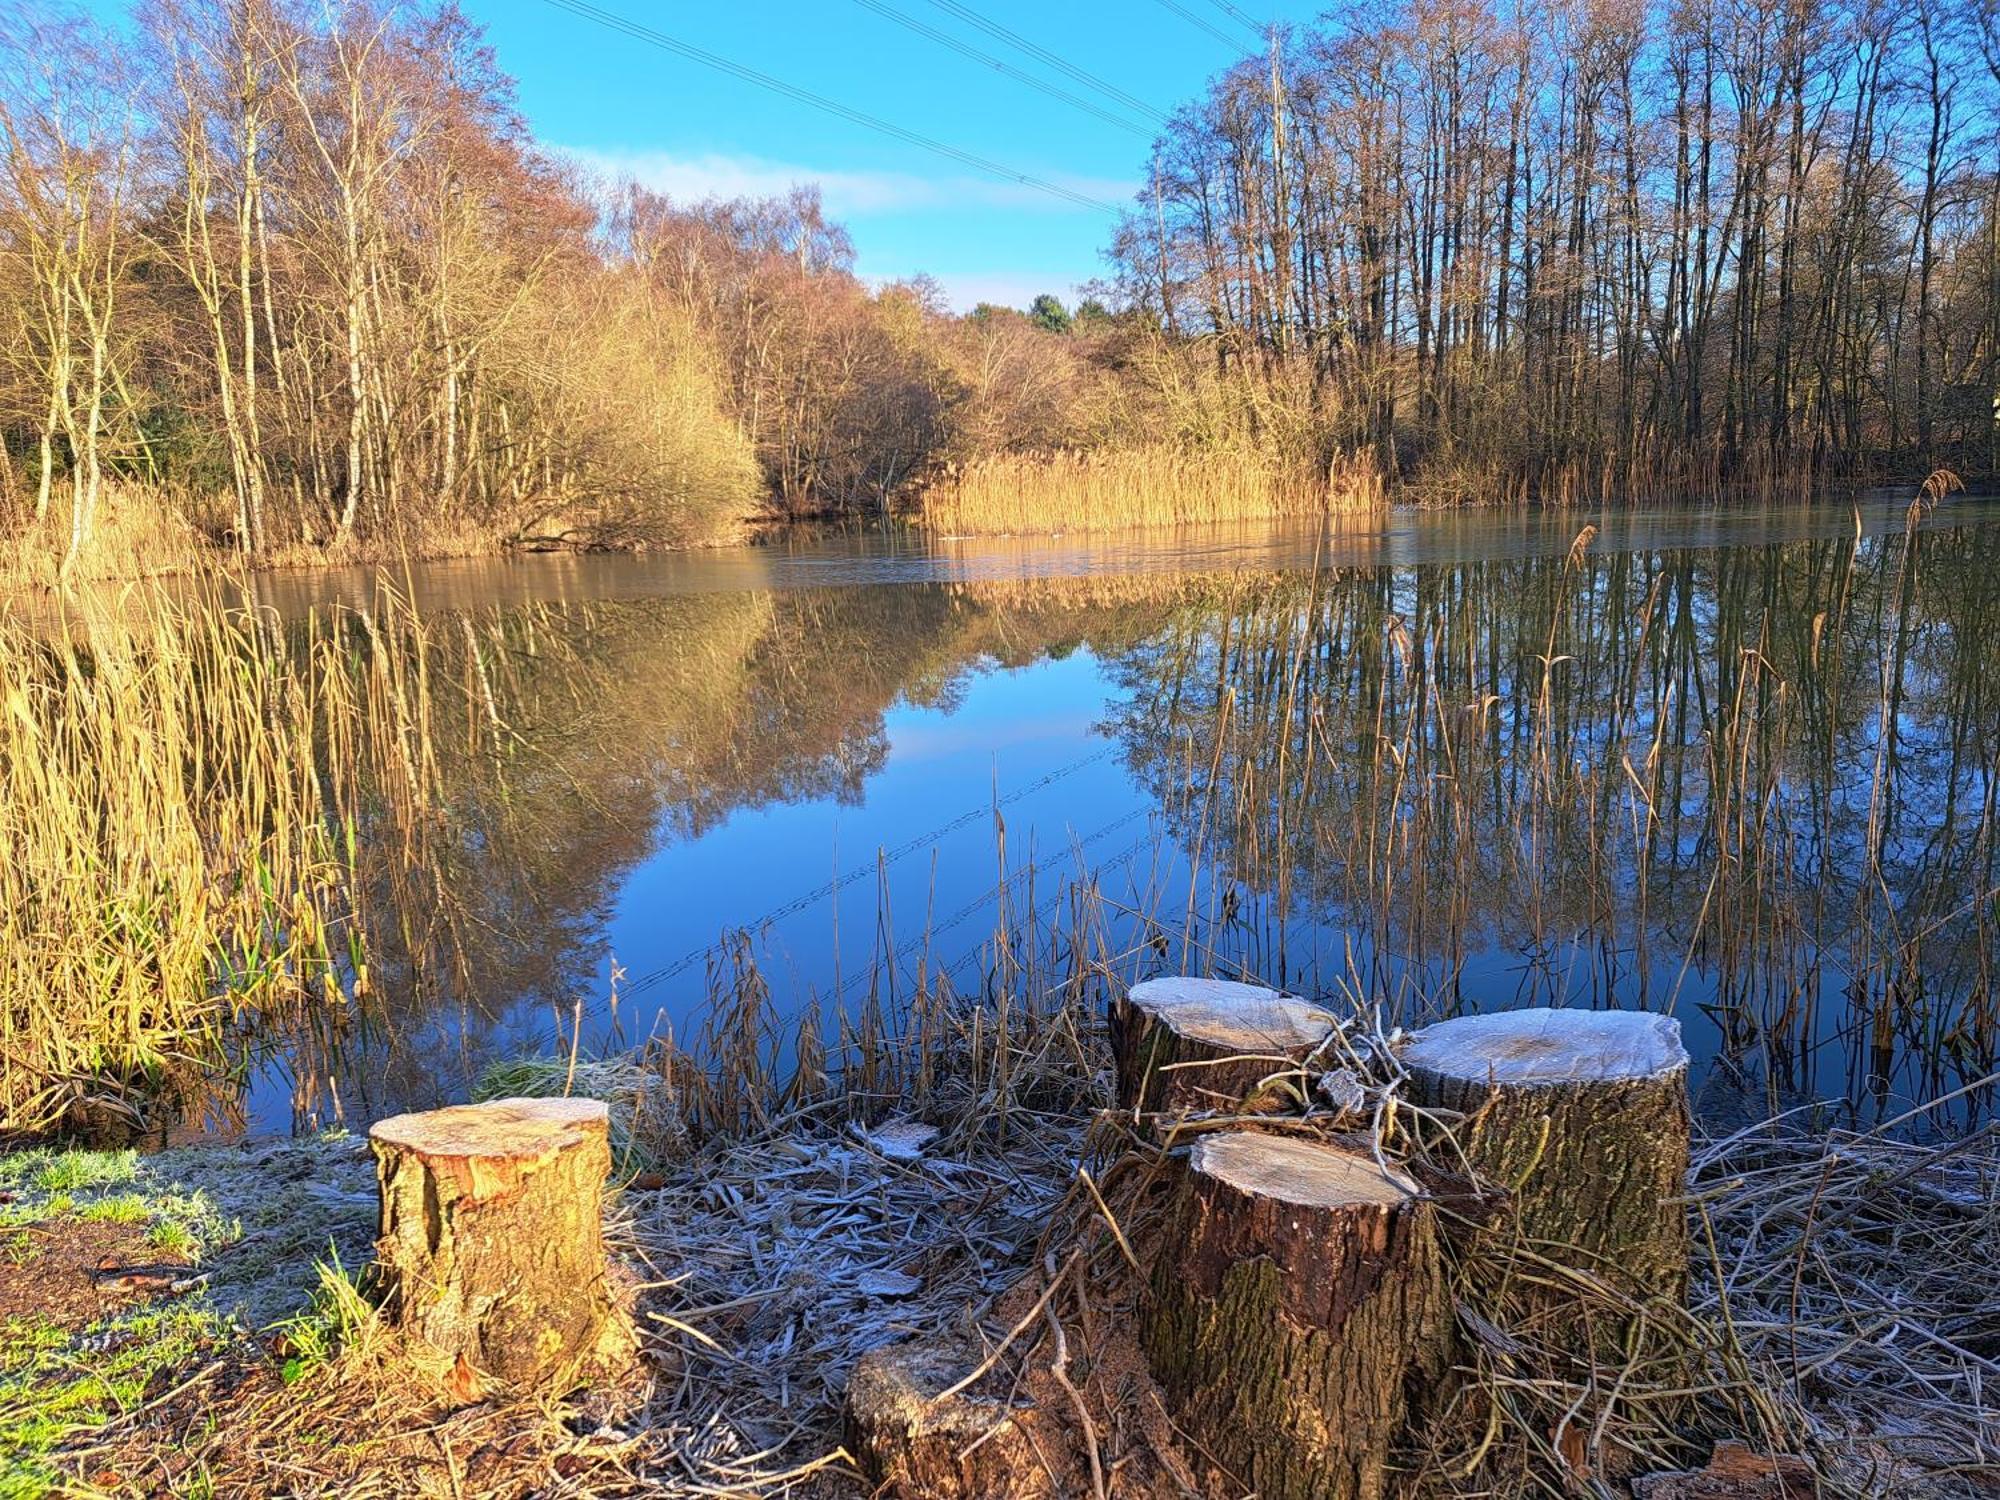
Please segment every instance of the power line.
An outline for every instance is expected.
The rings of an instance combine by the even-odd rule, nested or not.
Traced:
[[[1071,78],[1115,100],[1124,107],[1164,124],[1169,122],[1169,116],[1148,104],[996,22],[990,20],[960,0],[930,0],[933,5]]]
[[[1144,137],[1151,137],[1151,130],[1113,113],[1014,66],[886,4],[879,0],[855,0],[856,3],[921,35],[1054,98],[1058,99],[1113,125]]]
[[[1258,37],[1260,41],[1268,39],[1270,29],[1268,25],[1258,22],[1228,0],[1210,0],[1211,4],[1224,14],[1234,19]]]
[[[1240,42],[1176,0],[1156,0],[1160,5],[1216,39],[1231,49],[1239,52],[1243,50]]]
[[[1114,215],[1122,211],[1113,204],[925,136],[745,66],[581,0],[543,0],[547,4],[591,22],[847,120],[1002,179],[1012,181],[1086,207]]]

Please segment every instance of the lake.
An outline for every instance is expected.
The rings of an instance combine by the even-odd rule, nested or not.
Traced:
[[[1901,498],[1814,507],[1653,513],[1409,512],[1339,525],[952,542],[870,532],[665,557],[551,556],[424,565],[395,576],[430,638],[423,662],[442,704],[439,874],[401,916],[402,951],[376,955],[372,997],[332,1043],[259,1038],[249,1096],[253,1124],[281,1128],[460,1100],[494,1059],[698,1036],[708,996],[753,964],[777,1018],[884,1003],[918,971],[977,990],[1002,908],[1028,942],[1054,930],[1087,878],[1121,972],[1212,970],[1375,1005],[1395,1024],[1480,1005],[1648,1006],[1680,1016],[1712,1097],[1768,1104],[1833,1097],[1868,1115],[1978,1079],[1994,1069],[1995,763],[2000,751],[2000,501],[1951,500],[1907,534]],[[255,601],[295,633],[314,611],[366,615],[380,581],[360,571],[260,576]]]

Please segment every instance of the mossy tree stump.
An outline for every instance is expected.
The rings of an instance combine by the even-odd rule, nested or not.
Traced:
[[[594,1100],[514,1098],[398,1116],[379,1122],[368,1132],[377,1163],[380,1215],[373,1280],[387,1322],[405,1336],[416,1360],[520,1390],[563,1378],[588,1361],[630,1352],[630,1333],[611,1296],[601,1221],[603,1188],[611,1166],[606,1105]]]
[[[966,1391],[939,1398],[978,1368],[979,1354],[968,1342],[952,1339],[922,1339],[863,1354],[848,1380],[844,1414],[846,1444],[866,1473],[875,1493],[901,1500],[1055,1500],[1046,1465],[1038,1459],[1028,1426],[1034,1407],[1014,1405],[986,1385],[1005,1385],[1005,1376],[994,1376]]]
[[[1267,1082],[1296,1067],[1325,1041],[1335,1022],[1328,1012],[1297,997],[1256,985],[1200,978],[1161,978],[1141,982],[1112,1002],[1108,1022],[1117,1068],[1120,1107],[1142,1111],[1253,1110],[1288,1103]]]
[[[1684,1200],[1691,1144],[1686,1055],[1673,1019],[1644,1012],[1526,1009],[1456,1018],[1418,1032],[1402,1054],[1414,1103],[1463,1113],[1458,1139],[1473,1170],[1511,1195],[1511,1221],[1543,1254],[1578,1265],[1638,1293],[1684,1296],[1690,1248]]]
[[[1376,1500],[1389,1486],[1394,1448],[1408,1421],[1412,1385],[1442,1373],[1445,1302],[1431,1207],[1413,1181],[1363,1156],[1314,1141],[1248,1131],[1206,1135],[1194,1145],[1157,1260],[1142,1334],[1149,1361],[1183,1428],[1262,1500]]]

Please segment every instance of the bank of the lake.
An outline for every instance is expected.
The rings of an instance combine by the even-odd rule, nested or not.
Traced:
[[[1112,1105],[1102,1009],[1150,952],[1096,952],[1079,967],[1074,933],[1045,950],[998,935],[981,995],[915,1001],[925,1024],[849,1041],[834,1072],[764,1073],[754,1051],[496,1068],[490,1089],[600,1096],[611,1104],[614,1177],[603,1230],[642,1343],[639,1365],[530,1399],[419,1377],[374,1305],[365,1273],[376,1223],[375,1169],[361,1138],[341,1135],[135,1153],[72,1149],[0,1155],[9,1254],[0,1263],[0,1493],[476,1495],[866,1495],[842,1404],[861,1356],[908,1339],[954,1348],[971,1327],[993,1345],[1004,1377],[1040,1391],[1053,1361],[1076,1391],[1035,1417],[1044,1462],[1079,1485],[1021,1492],[1079,1495],[1093,1463],[1118,1495],[1163,1495],[1212,1473],[1205,1453],[1151,1414],[1157,1393],[1133,1340],[1147,1280],[1127,1260],[1157,1253],[1166,1163],[1224,1120],[1196,1114],[1162,1138]],[[1453,1417],[1398,1457],[1422,1495],[1531,1494],[1572,1480],[1695,1471],[1734,1442],[1750,1464],[1843,1494],[1976,1496],[1993,1434],[1978,1388],[1994,1303],[2000,1147],[1989,1130],[1945,1144],[1914,1144],[1908,1118],[1858,1132],[1799,1117],[1697,1132],[1685,1206],[1692,1242],[1684,1307],[1669,1288],[1646,1301],[1640,1348],[1592,1373],[1550,1361],[1535,1302],[1492,1301],[1491,1266],[1453,1264],[1453,1285],[1479,1309]],[[1424,1129],[1382,1127],[1410,1103],[1401,1039],[1329,995],[1339,1027],[1331,1087],[1307,1079],[1303,1111],[1263,1127],[1365,1148],[1398,1165],[1425,1160]],[[1605,1319],[1631,1315],[1625,1294],[1581,1280],[1566,1295]],[[1100,895],[1069,891],[1073,921],[1101,931]],[[1548,1444],[1564,1416],[1595,1440]],[[739,1011],[715,1035],[756,1044]]]

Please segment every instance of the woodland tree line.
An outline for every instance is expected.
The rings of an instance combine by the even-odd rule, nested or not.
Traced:
[[[1392,7],[1349,5],[1231,70],[1176,115],[1157,148],[1147,201],[1124,222],[1115,250],[1125,294],[1179,336],[1212,339],[1217,361],[1260,370],[1336,442],[1373,448],[1389,471],[1458,489],[1525,480],[1547,488],[1790,476],[1947,463],[1991,471],[2000,381],[2000,5],[1983,0],[1404,0]]]
[[[266,555],[560,542],[622,544],[698,541],[755,512],[882,511],[918,482],[986,456],[1139,444],[1235,449],[1315,470],[1360,452],[1419,493],[1469,495],[1649,477],[1689,482],[1943,463],[1990,470],[2000,321],[2000,26],[1991,10],[1939,0],[1568,0],[1507,18],[1485,0],[1428,0],[1326,18],[1224,74],[1163,133],[1146,186],[1116,233],[1104,305],[951,315],[927,282],[867,287],[811,189],[768,201],[674,203],[633,184],[599,184],[536,146],[480,33],[455,7],[360,0],[148,0],[118,29],[30,0],[0,8],[0,527],[70,564],[114,534],[137,556],[208,542]]]
[[[129,554],[216,541],[259,554],[355,555],[372,547],[471,548],[501,539],[626,544],[701,540],[769,504],[784,513],[879,508],[917,473],[997,440],[1042,447],[1090,442],[1119,416],[1099,337],[1063,337],[1011,310],[955,319],[926,282],[868,288],[852,272],[852,246],[809,188],[771,201],[672,203],[634,184],[601,184],[535,146],[480,32],[453,5],[380,5],[364,0],[145,0],[124,32],[34,3],[0,8],[0,528],[72,563],[96,541],[127,533]]]

